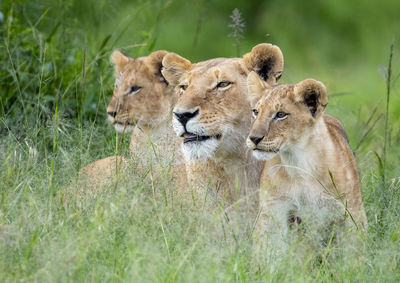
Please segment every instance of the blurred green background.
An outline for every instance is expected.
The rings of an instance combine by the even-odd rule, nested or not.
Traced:
[[[105,110],[112,93],[113,71],[109,59],[110,52],[117,47],[132,57],[144,56],[155,50],[162,49],[175,52],[194,62],[216,57],[242,56],[258,43],[269,42],[277,45],[282,49],[285,59],[285,68],[281,83],[294,83],[309,77],[320,80],[326,84],[331,95],[327,111],[344,122],[353,149],[364,153],[382,150],[386,87],[385,83],[391,43],[394,43],[393,70],[391,86],[392,92],[389,110],[391,122],[389,131],[395,145],[399,138],[400,102],[397,85],[400,63],[397,40],[400,34],[400,1],[394,0],[373,1],[319,0],[298,1],[294,0],[244,1],[181,0],[135,1],[120,0],[110,1],[101,0],[31,1],[1,1],[1,36],[4,44],[0,45],[0,113],[3,117],[0,132],[6,135],[11,128],[18,129],[16,136],[27,137],[26,128],[39,129],[56,115],[72,123],[96,125],[107,134],[106,143],[110,140],[113,133],[112,127],[105,122],[106,116]],[[232,37],[232,15],[234,8],[239,10],[244,27],[239,37]]]
[[[258,43],[269,42],[280,46],[285,56],[285,71],[281,82],[293,83],[308,77],[319,79],[326,84],[331,94],[344,94],[331,99],[328,111],[344,120],[358,121],[360,113],[366,117],[374,106],[380,103],[385,91],[385,80],[379,69],[384,70],[380,65],[387,66],[390,44],[400,36],[400,2],[396,0],[371,1],[321,0],[298,1],[294,0],[246,1],[214,1],[210,0],[166,1],[88,0],[82,1],[68,0],[64,1],[44,0],[40,1],[2,1],[1,35],[6,44],[0,47],[1,70],[0,85],[1,96],[0,112],[10,118],[18,116],[22,107],[29,110],[29,101],[33,101],[33,109],[37,101],[38,88],[43,97],[42,112],[48,115],[54,112],[56,106],[67,117],[87,120],[99,115],[105,116],[105,108],[111,94],[112,72],[108,59],[110,50],[118,47],[133,57],[146,55],[153,50],[164,49],[175,52],[195,62],[216,57],[242,56]],[[232,32],[230,16],[235,8],[239,10],[246,26],[236,49],[235,38],[229,37]],[[399,94],[393,97],[392,114],[399,118]],[[399,57],[395,56],[393,65],[398,67]],[[360,127],[351,123],[348,127]],[[399,49],[395,44],[395,55]]]
[[[385,78],[389,57],[390,44],[394,42],[394,48],[391,104],[389,109],[391,119],[397,122],[400,118],[400,98],[397,87],[399,61],[397,39],[400,34],[400,2],[395,0],[371,1],[318,0],[300,1],[292,0],[248,1],[176,0],[150,1],[104,0],[68,1],[45,0],[41,1],[1,1],[1,36],[4,43],[0,47],[0,93],[0,112],[4,118],[0,131],[6,134],[7,130],[21,124],[21,136],[26,135],[25,127],[34,128],[39,124],[45,124],[57,112],[57,116],[81,123],[88,121],[102,126],[106,118],[105,109],[112,92],[113,79],[109,55],[112,49],[118,48],[133,57],[144,56],[157,49],[164,49],[175,52],[195,62],[211,58],[241,56],[258,43],[269,42],[280,46],[285,57],[285,70],[281,82],[294,83],[310,76],[326,83],[331,96],[327,111],[342,120],[349,134],[352,148],[379,151],[383,136],[381,131],[385,106]],[[234,9],[239,9],[245,27],[239,37],[232,38],[231,16]],[[399,136],[399,123],[392,123],[390,130],[393,137]],[[375,142],[364,143],[369,139]]]

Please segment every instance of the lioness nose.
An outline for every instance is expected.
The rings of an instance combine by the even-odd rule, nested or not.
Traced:
[[[265,136],[260,137],[256,136],[251,136],[249,137],[252,142],[256,145],[258,145],[264,137]]]
[[[175,112],[174,113],[175,116],[178,120],[184,127],[188,121],[192,118],[198,115],[199,111],[198,108],[196,111],[192,112],[185,112],[181,113]]]
[[[107,112],[108,114],[109,115],[113,117],[114,119],[116,117],[117,113],[118,112]]]

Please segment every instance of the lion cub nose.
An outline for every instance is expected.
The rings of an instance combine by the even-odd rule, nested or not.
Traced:
[[[249,137],[252,142],[256,145],[258,145],[264,137],[265,136],[260,137],[256,136],[251,136]]]
[[[117,113],[118,112],[107,112],[108,115],[114,118],[116,117]]]
[[[185,112],[181,113],[175,112],[174,113],[175,116],[182,125],[185,126],[188,121],[192,118],[198,115],[199,111],[198,108],[196,111],[192,112]]]

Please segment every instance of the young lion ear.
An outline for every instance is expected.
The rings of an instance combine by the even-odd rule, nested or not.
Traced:
[[[161,75],[162,63],[163,59],[168,53],[167,51],[163,50],[157,50],[159,51],[155,51],[148,55],[147,59],[146,57],[146,62],[150,67],[154,68],[155,71]]]
[[[116,74],[119,74],[127,63],[129,62],[130,58],[122,53],[118,50],[114,50],[111,55],[111,61],[114,65]]]
[[[254,106],[257,102],[263,95],[265,92],[265,90],[270,88],[270,85],[262,80],[259,76],[258,74],[253,71],[248,75],[247,80],[248,94],[248,98],[251,104],[251,106]]]
[[[172,85],[177,85],[179,82],[181,76],[190,69],[192,65],[190,61],[174,53],[169,53],[163,58],[162,63],[163,68],[161,72],[165,79]]]
[[[311,114],[314,118],[319,117],[324,110],[328,102],[327,94],[327,90],[324,84],[316,80],[312,79],[307,79],[302,81],[295,85],[294,92],[295,100],[304,104],[309,110]]]
[[[270,85],[275,85],[280,78],[282,74],[284,66],[284,62],[283,55],[279,47],[271,44],[263,43],[264,44],[259,44],[252,48],[251,52],[244,55],[243,58],[245,64],[250,71],[254,71],[265,81]]]

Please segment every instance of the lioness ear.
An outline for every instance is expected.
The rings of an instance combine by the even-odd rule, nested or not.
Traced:
[[[328,102],[327,95],[327,90],[324,84],[316,80],[312,79],[307,79],[302,81],[295,85],[294,92],[294,96],[296,101],[303,103],[309,110],[311,114],[314,118],[319,117],[324,110]]]
[[[284,63],[283,55],[279,47],[271,44],[263,43],[264,44],[259,44],[252,48],[251,52],[244,55],[243,58],[245,64],[250,71],[254,71],[265,81],[270,85],[275,85],[281,76],[283,71]]]
[[[265,92],[265,90],[270,88],[270,86],[265,82],[253,71],[251,72],[250,72],[247,78],[248,96],[248,98],[251,104],[251,106],[254,106],[257,102],[263,95]]]
[[[118,74],[121,72],[125,65],[129,62],[130,58],[122,53],[118,50],[114,50],[111,55],[111,62],[114,64],[115,68],[115,73]]]
[[[190,69],[192,65],[190,61],[174,53],[168,53],[163,59],[162,64],[163,68],[162,69],[162,73],[165,79],[172,85],[177,85],[179,82],[181,76]]]

